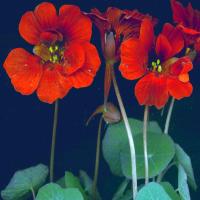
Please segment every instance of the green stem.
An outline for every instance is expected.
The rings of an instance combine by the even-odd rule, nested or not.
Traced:
[[[167,134],[168,134],[169,127],[172,113],[174,105],[175,99],[172,97],[169,108],[166,120],[165,124],[164,133]]]
[[[164,176],[170,168],[176,164],[177,163],[173,162],[172,163],[168,165],[164,171],[158,176],[156,181],[159,183],[161,182]]]
[[[50,163],[50,182],[53,182],[54,176],[54,165],[55,151],[56,137],[56,133],[58,118],[58,99],[55,103],[54,117],[53,124],[52,140],[51,148]]]
[[[148,156],[147,141],[147,123],[148,119],[149,107],[147,106],[145,106],[144,113],[143,129],[143,141],[144,155],[145,171],[145,184],[148,184],[149,180],[149,171],[148,160]]]
[[[136,158],[135,149],[132,132],[130,127],[126,113],[122,100],[117,83],[114,70],[112,65],[111,71],[112,79],[114,88],[119,105],[122,116],[125,126],[128,138],[130,150],[131,158],[132,176],[132,183],[133,195],[133,199],[135,199],[137,194],[137,182],[136,165]]]
[[[166,121],[165,123],[164,134],[168,135],[169,127],[171,119],[173,109],[174,105],[175,99],[172,97],[168,111]],[[163,171],[159,174],[157,178],[157,182],[160,182],[162,179],[165,173],[166,173],[165,170]]]
[[[104,79],[104,104],[105,108],[108,100],[108,97],[110,92],[111,84],[111,66],[113,65],[108,62],[106,62],[106,65]]]
[[[29,188],[31,189],[33,200],[37,199],[36,198],[35,192],[33,188],[34,187]]]
[[[97,139],[96,154],[95,167],[94,176],[92,188],[92,195],[95,200],[97,196],[97,185],[98,177],[99,167],[100,153],[101,137],[101,131],[103,119],[103,117],[101,117],[99,123],[98,132]]]

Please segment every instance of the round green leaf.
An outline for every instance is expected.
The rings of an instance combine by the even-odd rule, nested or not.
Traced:
[[[126,131],[123,120],[122,122],[108,126],[105,136],[102,143],[103,153],[105,159],[109,165],[110,168],[113,174],[120,176],[123,176],[122,168],[121,167],[120,152],[124,149],[128,149],[129,145]],[[132,132],[135,136],[141,133],[143,129],[143,122],[139,120],[129,118],[129,123],[131,127]],[[157,122],[153,121],[148,123],[148,131],[150,132],[152,131],[157,133],[161,133],[162,132]]]
[[[148,159],[149,167],[149,176],[150,178],[154,177],[164,170],[170,162],[174,156],[175,152],[175,150],[174,143],[170,137],[164,134],[160,134],[154,133],[149,132],[147,138]],[[145,177],[144,153],[143,150],[143,135],[141,134],[137,134],[139,135],[134,136],[135,147],[136,153],[137,175],[140,180]],[[130,157],[129,148],[128,146],[122,150],[120,154],[121,158],[121,162],[123,173],[126,177],[131,178],[131,164]]]
[[[136,197],[136,200],[174,200],[169,197],[169,196],[165,191],[162,186],[161,186],[157,183],[151,182],[153,183],[150,183],[143,187],[138,193]]]
[[[52,183],[51,183],[44,186],[40,189],[36,198],[36,200],[84,200],[83,197],[80,192],[77,188],[70,188],[64,189],[59,186],[59,185]]]
[[[85,200],[88,199],[87,195],[86,195],[84,190],[81,184],[80,183],[79,178],[78,178],[75,176],[70,172],[65,172],[65,186],[68,188],[75,188],[79,189],[79,190],[82,194]]]
[[[31,193],[31,189],[33,189],[35,191],[37,190],[44,184],[48,174],[48,167],[42,164],[39,164],[39,165],[22,170],[16,172],[13,176],[6,188],[1,192],[2,199],[5,200],[14,200],[23,199],[28,195]]]

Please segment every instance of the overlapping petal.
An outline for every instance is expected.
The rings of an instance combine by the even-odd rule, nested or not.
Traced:
[[[55,6],[52,3],[44,2],[42,3],[41,3],[35,8],[34,13],[36,19],[41,26],[43,30],[55,30],[58,24],[58,19],[56,10]]]
[[[191,59],[189,57],[185,56],[185,57],[180,58],[175,61],[171,66],[170,69],[170,73],[175,76],[179,76],[178,75],[187,73],[192,70],[193,66]]]
[[[155,48],[157,56],[163,61],[164,61],[169,58],[170,58],[173,50],[171,45],[166,36],[161,33],[161,35],[160,33],[156,41],[156,48]]]
[[[29,43],[33,45],[39,44],[40,42],[40,35],[42,31],[42,28],[35,16],[33,12],[29,11],[22,16],[22,17],[19,24],[19,31],[21,36]]]
[[[140,105],[146,105],[150,106],[154,105],[155,106],[159,109],[163,107],[166,103],[168,101],[169,93],[168,95],[167,84],[167,78],[164,76],[157,76],[153,73],[150,73],[142,78],[136,83],[135,90],[135,94],[138,101]]]
[[[69,75],[73,74],[76,71],[82,67],[85,61],[85,51],[81,44],[76,43],[72,42],[74,43],[67,44],[65,48],[64,57],[64,61],[63,66],[66,74]]]
[[[37,57],[32,55],[23,49],[21,48],[16,48],[18,49],[14,49],[10,52],[3,65],[16,91],[17,91],[24,95],[28,95],[33,93],[37,88],[43,72],[42,67],[40,61]]]
[[[73,5],[65,5],[61,7],[59,13],[60,13],[59,22],[59,29],[63,34],[63,35],[67,41],[90,41],[92,32],[92,25],[91,21],[87,16],[83,15],[78,7]]]
[[[148,60],[148,53],[141,42],[138,40],[134,39],[130,39],[125,41],[124,41],[121,46],[121,62],[119,68],[119,69],[123,77],[127,78],[125,79],[133,80],[139,78],[145,74]]]
[[[177,54],[183,49],[184,45],[184,39],[182,34],[180,30],[177,28],[168,23],[166,23],[163,27],[162,33],[168,40],[171,46],[172,50],[170,56],[171,57]]]
[[[151,20],[147,18],[143,20],[141,26],[140,30],[140,34],[139,38],[142,44],[148,53],[150,51],[153,46],[154,42],[154,37],[155,37],[154,35],[153,24]]]
[[[100,59],[98,55],[98,53],[94,45],[93,45],[89,43],[84,43],[83,46],[85,53],[85,61],[82,67],[69,76],[68,75],[68,80],[72,83],[73,87],[78,88],[82,88],[91,85],[98,70],[100,66]]]
[[[58,99],[62,99],[69,91],[72,87],[71,83],[68,81],[66,77],[62,75],[61,70],[58,68],[63,68],[60,66],[46,66],[39,84],[37,91],[37,95],[40,100],[47,103],[52,103]]]
[[[183,82],[176,78],[169,78],[167,82],[167,86],[168,88],[169,94],[175,98],[175,99],[179,100],[185,97],[187,97],[191,96],[193,89],[193,87],[191,83],[189,82]]]

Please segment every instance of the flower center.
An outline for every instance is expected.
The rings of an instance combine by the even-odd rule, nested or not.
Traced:
[[[154,72],[162,73],[163,71],[163,67],[162,67],[160,59],[157,59],[156,62],[154,60],[151,64],[150,70]]]
[[[58,64],[62,62],[64,55],[64,48],[62,44],[63,43],[57,43],[49,45],[43,44],[43,43],[39,45],[36,45],[33,50],[34,54],[38,56],[42,59],[43,62],[50,62],[56,64]]]

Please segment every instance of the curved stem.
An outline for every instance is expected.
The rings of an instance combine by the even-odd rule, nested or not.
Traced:
[[[97,196],[97,187],[96,189],[97,185],[98,177],[99,167],[100,153],[101,137],[101,131],[103,119],[103,117],[101,117],[99,123],[98,132],[97,139],[96,154],[95,167],[94,176],[92,188],[92,195],[95,200]]]
[[[37,199],[36,198],[35,192],[33,188],[34,187],[29,188],[31,189],[33,200]]]
[[[169,127],[172,113],[174,105],[175,99],[172,97],[169,108],[166,120],[165,125],[164,133],[167,134],[168,134]]]
[[[114,87],[115,92],[116,94],[120,109],[122,115],[126,130],[128,138],[130,150],[131,158],[132,176],[132,183],[133,195],[133,199],[135,199],[137,192],[137,182],[136,165],[136,161],[135,148],[132,133],[128,120],[124,106],[122,100],[117,83],[114,70],[112,65],[111,71],[112,79]]]
[[[58,118],[58,99],[55,103],[54,117],[53,124],[52,140],[51,148],[50,163],[50,182],[53,182],[54,176],[54,165],[55,151],[56,137],[56,133]]]
[[[170,168],[176,164],[177,163],[173,162],[172,163],[168,165],[166,169],[158,176],[156,182],[160,183],[162,180],[164,176]]]
[[[143,129],[143,141],[144,155],[145,171],[145,184],[148,184],[149,180],[149,172],[148,161],[148,157],[147,142],[147,123],[148,117],[149,107],[147,106],[145,106],[144,113]]]

